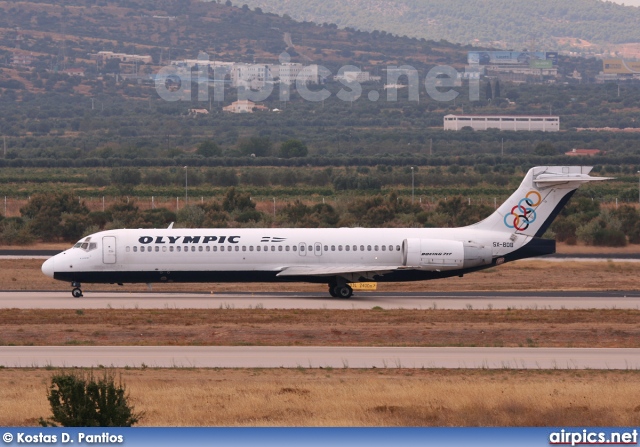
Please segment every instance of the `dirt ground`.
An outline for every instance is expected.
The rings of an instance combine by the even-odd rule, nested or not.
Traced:
[[[298,369],[169,369],[119,370],[114,373],[126,386],[136,412],[144,413],[139,426],[482,426],[640,426],[640,373],[636,371],[566,371],[374,369]],[[48,418],[51,414],[46,397],[51,376],[60,371],[40,369],[0,369],[0,426],[35,426],[40,417]],[[98,378],[104,373],[100,370],[93,370]]]
[[[135,345],[246,346],[406,346],[571,347],[640,348],[640,310],[463,310],[319,310],[209,309],[187,310],[174,309],[152,310],[44,310],[0,309],[0,345],[116,345],[131,346]]]

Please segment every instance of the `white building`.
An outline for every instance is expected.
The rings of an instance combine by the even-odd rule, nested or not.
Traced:
[[[356,71],[346,71],[341,75],[336,76],[335,79],[339,81],[344,80],[347,82],[356,82],[360,83],[371,82],[378,82],[382,80],[381,76],[372,76],[370,72]]]
[[[258,90],[262,88],[268,83],[273,82],[273,77],[270,65],[246,64],[237,63],[231,66],[231,80],[233,88],[242,87]]]
[[[247,100],[241,100],[234,102],[230,106],[223,107],[223,111],[237,114],[244,113],[252,113],[255,111],[267,111],[268,109],[267,107],[262,105],[258,105],[251,101]]]
[[[446,115],[444,118],[444,130],[451,130],[458,131],[466,127],[470,127],[474,130],[481,130],[494,129],[516,131],[540,131],[551,132],[560,131],[559,126],[560,120],[559,116],[491,116],[469,115]]]
[[[118,59],[122,62],[135,62],[149,64],[153,62],[152,56],[144,55],[134,55],[122,53],[116,53],[109,51],[101,51],[97,53],[97,57],[103,59],[103,60]]]
[[[319,69],[318,65],[311,65],[307,66],[297,63],[285,63],[278,66],[271,67],[274,78],[278,77],[281,83],[291,85],[300,82],[306,84],[319,84]]]

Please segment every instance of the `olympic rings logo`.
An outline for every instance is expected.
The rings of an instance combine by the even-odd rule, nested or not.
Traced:
[[[521,199],[517,206],[513,207],[510,213],[505,216],[504,221],[505,225],[509,228],[518,230],[519,231],[525,231],[532,224],[536,221],[537,217],[536,211],[532,208],[540,205],[542,198],[539,192],[535,191],[530,191],[525,198]]]

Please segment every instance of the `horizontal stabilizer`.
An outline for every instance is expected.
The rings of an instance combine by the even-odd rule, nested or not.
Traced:
[[[546,187],[571,183],[578,185],[594,181],[600,181],[611,180],[614,178],[604,177],[593,177],[587,174],[540,174],[533,180],[537,187]]]

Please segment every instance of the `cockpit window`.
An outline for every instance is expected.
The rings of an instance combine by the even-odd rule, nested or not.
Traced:
[[[85,241],[80,241],[73,246],[73,248],[79,248],[87,252],[95,250],[98,248],[97,243],[93,242],[90,242],[91,238],[90,237],[83,240]]]

